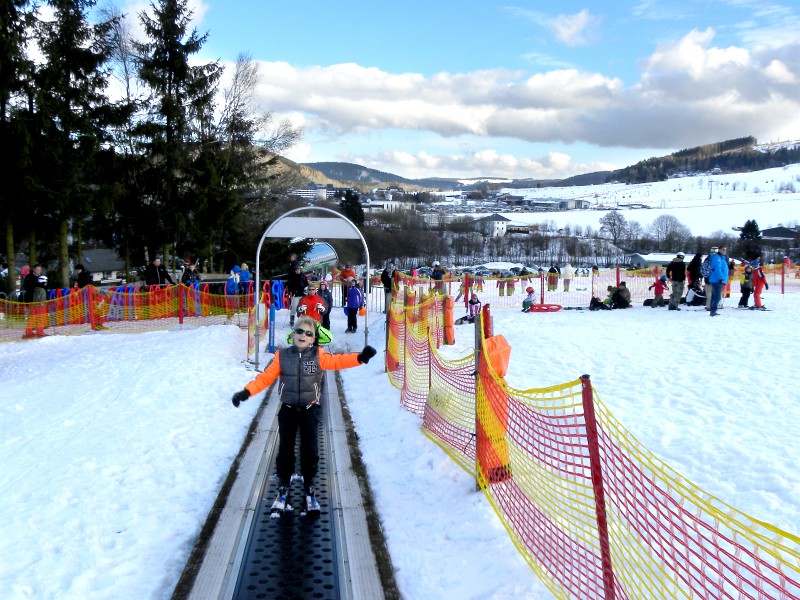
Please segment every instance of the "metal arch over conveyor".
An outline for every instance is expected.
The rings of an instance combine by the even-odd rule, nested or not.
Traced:
[[[314,519],[301,515],[305,505],[302,486],[298,480],[291,486],[290,501],[295,510],[276,519],[270,518],[270,509],[279,484],[274,476],[277,451],[277,393],[273,390],[254,439],[240,465],[239,473],[188,597],[195,599],[321,598],[326,599],[380,600],[384,597],[376,562],[371,548],[359,483],[352,470],[335,373],[326,371],[320,423],[318,432],[320,456],[319,470],[314,483],[321,506],[320,518]]]

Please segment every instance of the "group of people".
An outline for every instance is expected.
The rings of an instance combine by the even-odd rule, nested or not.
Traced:
[[[612,285],[607,286],[607,295],[605,299],[601,300],[597,297],[592,297],[590,301],[589,310],[605,310],[629,308],[631,305],[631,295],[629,290],[625,281],[620,281],[618,288]]]
[[[318,282],[310,281],[303,271],[301,262],[294,257],[290,264],[290,268],[287,278],[286,288],[290,298],[290,326],[294,325],[296,317],[308,316],[327,330],[330,330],[330,313],[334,303],[331,289],[327,278],[323,278]],[[361,283],[350,266],[346,265],[338,274],[342,281],[343,303],[346,310],[348,323],[345,333],[356,333],[358,325],[357,319],[359,311],[365,306],[365,297],[364,292],[361,288]],[[341,279],[341,274],[345,272],[345,278]]]
[[[655,297],[651,300],[650,307],[664,306],[664,293],[668,283],[672,286],[667,309],[679,311],[682,300],[689,306],[705,306],[712,317],[718,316],[723,302],[723,292],[727,290],[729,295],[731,277],[735,270],[735,261],[728,259],[726,246],[714,246],[704,259],[702,253],[697,253],[687,265],[684,261],[685,256],[683,252],[678,252],[667,267],[665,275],[660,276],[649,288],[654,290]],[[761,296],[763,290],[769,287],[761,265],[761,256],[752,261],[745,264],[741,281],[742,294],[738,304],[739,308],[748,308],[750,295],[753,294],[756,309],[765,309]],[[688,288],[685,298],[683,292],[688,281]]]

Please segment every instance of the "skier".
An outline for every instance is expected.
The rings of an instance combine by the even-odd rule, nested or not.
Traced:
[[[280,378],[280,400],[282,404],[278,413],[279,435],[279,448],[276,463],[280,485],[278,495],[273,505],[273,512],[286,509],[288,489],[295,467],[295,440],[298,428],[300,432],[300,457],[307,512],[319,513],[319,505],[315,495],[313,480],[317,472],[318,460],[317,427],[320,416],[319,399],[324,370],[339,370],[366,364],[376,354],[376,350],[367,344],[360,353],[330,354],[321,347],[313,345],[317,332],[317,323],[306,315],[296,319],[296,325],[291,335],[293,343],[288,348],[276,351],[272,360],[265,370],[232,397],[232,402],[235,407],[270,386],[276,379]]]

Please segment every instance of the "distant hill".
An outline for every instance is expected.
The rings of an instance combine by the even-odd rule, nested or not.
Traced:
[[[616,171],[601,171],[578,175],[563,179],[511,179],[496,177],[452,178],[430,178],[410,179],[394,174],[351,163],[339,162],[322,162],[295,164],[301,176],[316,183],[332,183],[337,186],[352,187],[362,191],[394,184],[402,187],[408,191],[435,190],[473,191],[482,188],[496,189],[503,188],[517,189],[550,186],[564,187],[594,185],[615,181],[627,183],[645,183],[664,180],[677,176],[717,171],[723,173],[756,171],[800,162],[800,141],[759,145],[755,137],[749,136],[695,147],[679,151],[663,157],[654,157]]]
[[[622,169],[612,172],[607,176],[606,181],[618,181],[631,184],[663,181],[671,177],[701,173],[726,173],[749,172],[783,166],[800,162],[800,142],[790,142],[782,144],[771,144],[759,145],[755,137],[750,136],[681,150],[664,157],[651,158]]]

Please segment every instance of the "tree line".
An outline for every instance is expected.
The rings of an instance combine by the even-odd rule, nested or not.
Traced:
[[[245,53],[237,58],[228,86],[220,88],[224,67],[218,62],[198,63],[195,57],[209,38],[192,27],[188,0],[156,0],[139,15],[124,15],[115,8],[96,9],[95,0],[46,0],[47,15],[29,0],[6,0],[0,9],[0,145],[3,149],[4,176],[0,180],[4,251],[12,273],[17,252],[26,250],[30,261],[57,265],[56,284],[67,285],[70,262],[81,259],[82,249],[95,242],[116,249],[125,261],[127,271],[157,255],[201,257],[218,268],[250,255],[267,223],[287,207],[276,204],[269,191],[294,183],[276,167],[277,155],[294,144],[303,133],[287,121],[275,122],[272,114],[258,106],[254,95],[259,78],[258,65]],[[133,18],[140,22],[146,39],[136,41],[131,33]],[[283,245],[272,252],[281,264],[291,250]]]
[[[606,182],[617,181],[630,184],[664,181],[671,177],[682,173],[687,174],[712,171],[715,167],[726,173],[747,172],[782,166],[800,161],[800,147],[786,147],[764,152],[754,148],[758,143],[756,138],[749,136],[681,150],[664,157],[651,158],[622,169],[614,171],[606,177]]]

